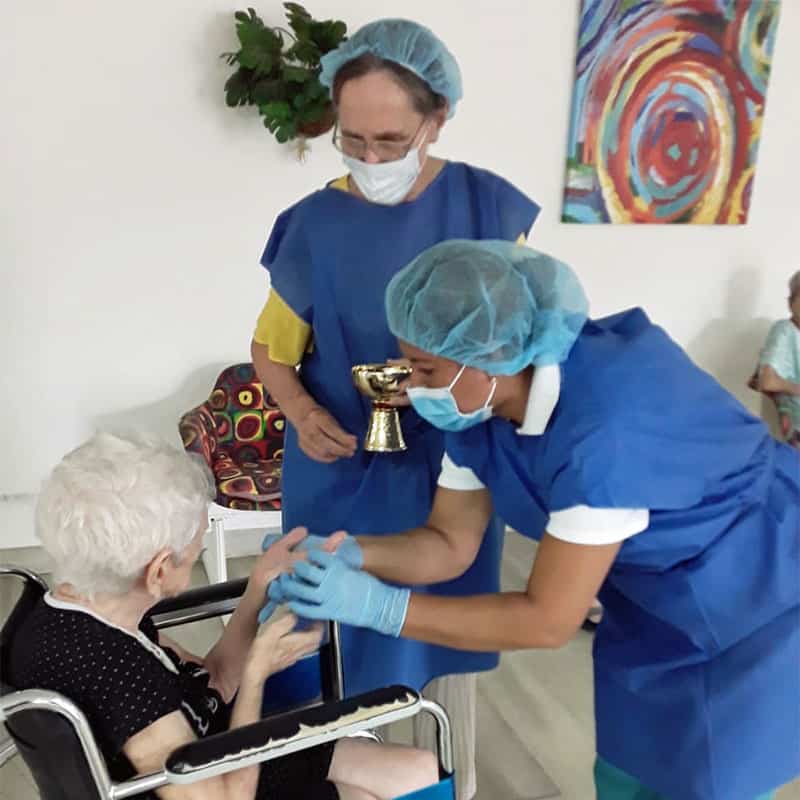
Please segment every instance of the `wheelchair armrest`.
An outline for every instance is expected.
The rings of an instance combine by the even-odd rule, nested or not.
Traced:
[[[239,579],[186,591],[176,597],[163,600],[153,607],[147,614],[152,618],[156,628],[161,629],[231,613],[236,607],[247,585],[247,579]]]
[[[178,748],[170,754],[164,766],[169,783],[191,783],[319,745],[369,729],[387,724],[417,714],[422,708],[421,698],[416,691],[402,686],[392,686],[333,703],[328,703],[282,714],[224,733],[204,738]]]

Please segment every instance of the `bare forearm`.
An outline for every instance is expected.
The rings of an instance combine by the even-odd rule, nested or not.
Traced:
[[[492,511],[491,496],[487,490],[469,491],[456,491],[439,486],[435,494],[431,512],[425,526],[394,535],[357,536],[364,555],[364,569],[378,577],[398,583],[424,585],[438,583],[457,578],[469,569],[479,552]]]
[[[763,392],[773,394],[784,394],[796,396],[800,396],[800,384],[783,379],[772,367],[764,366],[759,373],[759,389]]]
[[[265,600],[262,592],[258,593],[248,587],[238,606],[231,617],[220,638],[205,658],[204,664],[211,677],[211,685],[218,690],[226,701],[231,699],[240,685],[245,661],[258,629],[257,616]]]
[[[256,722],[261,718],[261,709],[263,697],[263,681],[260,677],[245,675],[240,686],[233,709],[229,728],[233,729]],[[255,797],[259,774],[259,766],[253,766],[227,773],[224,777],[228,796],[237,800],[251,800]]]
[[[259,379],[273,397],[288,420],[296,427],[299,420],[308,414],[311,408],[317,405],[314,399],[305,389],[295,367],[275,362],[270,359],[268,347],[253,341],[251,345],[251,353],[255,369]]]
[[[578,630],[621,548],[621,541],[605,545],[585,546],[562,541],[545,532],[541,539],[525,593],[516,592],[459,598],[412,594],[402,635],[406,637],[456,648],[483,651],[535,648],[557,648],[567,643]]]
[[[395,535],[367,536],[356,536],[363,553],[365,570],[382,579],[401,584],[428,585],[455,579],[464,573],[472,563],[472,559],[467,560],[463,554],[453,548],[447,538],[433,528],[423,527]]]
[[[524,593],[504,593],[460,598],[450,598],[431,595],[412,594],[405,623],[401,635],[409,638],[459,649],[482,651],[497,651],[533,648],[552,649],[563,646],[576,632],[578,626],[566,625],[557,621]]]

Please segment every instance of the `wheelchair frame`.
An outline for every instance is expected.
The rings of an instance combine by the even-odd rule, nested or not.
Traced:
[[[441,706],[420,696],[415,690],[400,686],[387,687],[347,699],[343,698],[342,665],[338,625],[330,623],[329,642],[320,649],[323,701],[260,720],[253,724],[201,739],[178,748],[169,755],[162,770],[120,782],[113,781],[84,714],[72,701],[56,692],[34,689],[3,691],[0,701],[0,716],[13,740],[14,733],[8,726],[17,715],[33,711],[53,713],[66,720],[74,732],[100,798],[111,800],[133,797],[169,784],[188,784],[273,759],[348,736],[372,735],[372,729],[423,713],[431,714],[436,720],[440,781],[429,789],[437,789],[436,797],[446,796],[436,788],[450,782],[446,797],[452,797],[453,758],[449,718]],[[245,579],[187,591],[178,597],[163,601],[149,612],[157,629],[164,629],[232,613],[246,585]],[[0,576],[12,575],[22,579],[28,591],[43,593],[48,590],[46,582],[37,574],[21,567],[0,565]],[[427,790],[423,789],[412,796],[424,800]]]

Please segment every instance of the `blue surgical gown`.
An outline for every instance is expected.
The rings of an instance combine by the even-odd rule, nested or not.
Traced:
[[[800,773],[800,454],[769,436],[767,429],[713,379],[697,367],[639,308],[587,323],[561,370],[561,395],[543,436],[520,436],[512,424],[499,418],[459,434],[447,434],[446,451],[456,464],[470,467],[491,491],[496,511],[519,532],[538,539],[545,530],[550,512],[577,506],[650,509],[649,529],[624,541],[599,595],[605,610],[594,644],[596,726],[598,755],[652,789],[676,800],[747,800],[778,787]]]
[[[539,207],[501,177],[465,164],[449,162],[418,199],[395,206],[376,205],[330,186],[313,194],[278,216],[262,259],[277,292],[299,317],[312,326],[314,346],[300,366],[301,379],[311,395],[363,444],[371,409],[369,401],[358,393],[351,380],[351,366],[400,356],[384,316],[384,289],[393,275],[426,248],[449,238],[514,240],[530,231]],[[354,457],[325,465],[311,460],[299,448],[295,428],[287,427],[283,473],[283,529],[301,525],[322,536],[342,528],[353,534],[379,534],[403,531],[424,524],[430,512],[443,452],[443,436],[409,409],[401,411],[402,427],[408,451],[394,454],[370,454],[360,449]],[[396,682],[418,688],[440,675],[491,669],[497,664],[497,654],[464,652],[408,640],[390,638],[369,630],[343,626],[342,643],[346,694],[351,695]],[[503,527],[493,518],[475,564],[458,580],[419,590],[448,595],[464,595],[498,591]]]

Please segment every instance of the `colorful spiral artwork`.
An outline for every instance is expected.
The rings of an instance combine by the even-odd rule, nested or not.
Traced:
[[[562,220],[574,223],[649,223],[742,224],[747,221],[781,0],[582,0],[578,40],[576,75],[568,145],[566,186]]]

